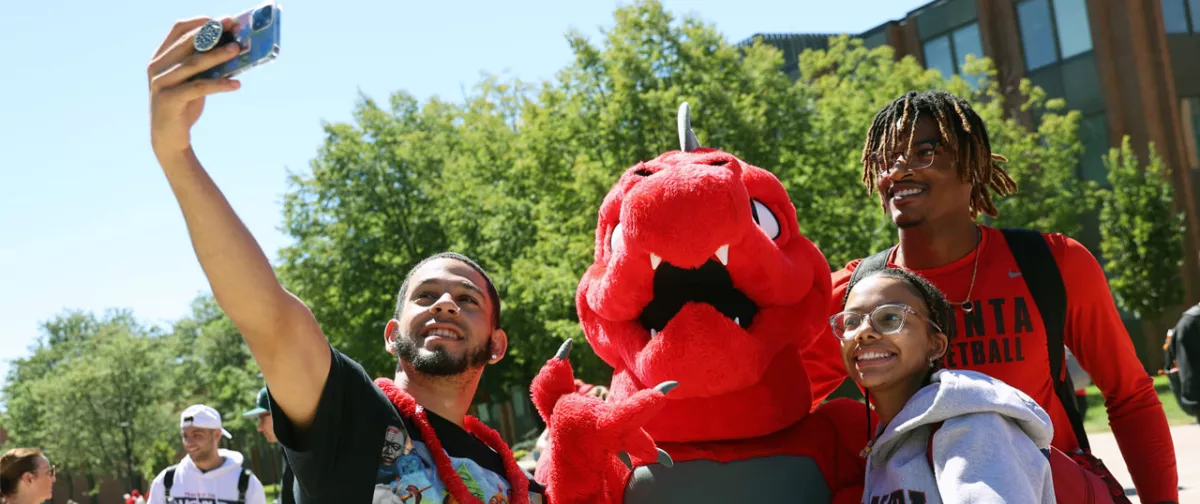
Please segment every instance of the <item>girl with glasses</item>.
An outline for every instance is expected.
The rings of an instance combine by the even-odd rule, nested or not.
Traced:
[[[1044,450],[1054,436],[1050,417],[1027,395],[999,381],[973,371],[941,369],[940,362],[948,350],[955,326],[952,308],[940,292],[921,277],[905,269],[891,268],[873,273],[848,286],[844,311],[830,318],[834,333],[840,340],[844,366],[877,412],[878,423],[862,456],[868,459],[863,503],[879,502],[972,503],[990,502],[1055,503],[1049,462]]]

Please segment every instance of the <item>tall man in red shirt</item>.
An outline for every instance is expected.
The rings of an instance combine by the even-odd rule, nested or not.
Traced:
[[[976,224],[979,213],[997,216],[992,195],[1003,196],[1015,190],[1017,185],[997,163],[1006,159],[992,154],[984,123],[965,100],[940,90],[921,93],[909,92],[879,111],[870,130],[863,153],[863,182],[880,196],[882,206],[899,230],[899,243],[889,253],[886,265],[914,270],[939,287],[955,307],[958,329],[945,360],[946,367],[979,371],[1002,380],[1032,396],[1050,415],[1055,425],[1053,445],[1070,454],[1080,446],[1051,379],[1046,331],[1037,308],[1001,230]],[[1142,502],[1153,503],[1178,501],[1177,474],[1174,448],[1162,406],[1122,324],[1100,265],[1087,249],[1078,242],[1059,233],[1045,233],[1045,237],[1064,282],[1067,297],[1063,341],[1104,394],[1110,424]],[[831,335],[814,344],[809,355],[826,363],[809,367],[815,391],[823,398],[846,378],[836,339]],[[833,275],[834,291],[831,313],[841,311],[846,285],[861,260],[854,260]]]

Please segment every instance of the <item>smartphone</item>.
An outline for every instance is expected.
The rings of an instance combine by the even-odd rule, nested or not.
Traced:
[[[282,13],[280,7],[271,0],[244,12],[235,17],[237,32],[232,34],[234,40],[241,46],[242,50],[235,58],[196,75],[192,79],[212,79],[232,77],[275,60],[280,52],[280,28]]]

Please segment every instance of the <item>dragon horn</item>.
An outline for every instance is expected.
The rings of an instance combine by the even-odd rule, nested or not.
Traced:
[[[688,102],[683,102],[680,106],[678,113],[677,121],[681,150],[685,152],[690,152],[696,150],[700,145],[694,133],[690,127],[690,110]]]

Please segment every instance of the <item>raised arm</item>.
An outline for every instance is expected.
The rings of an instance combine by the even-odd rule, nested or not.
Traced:
[[[156,156],[181,208],[194,249],[219,304],[239,329],[261,369],[277,404],[295,426],[305,428],[311,424],[329,370],[331,355],[327,341],[310,311],[303,303],[280,285],[266,256],[204,169],[191,147],[190,130],[202,113],[206,95],[237,90],[241,84],[231,79],[188,81],[194,75],[238,55],[236,44],[230,44],[202,53],[194,51],[193,40],[196,32],[210,18],[196,18],[177,22],[156,52],[148,68],[151,120],[151,141]],[[233,28],[234,21],[228,18],[221,21],[226,29]]]

